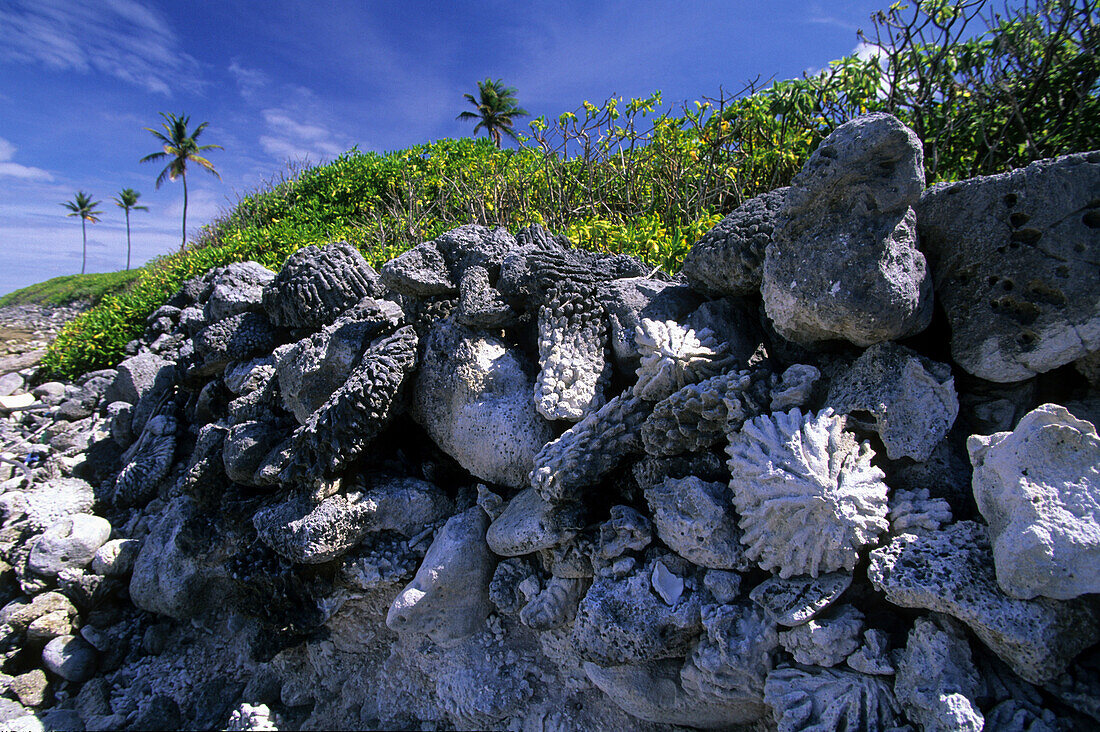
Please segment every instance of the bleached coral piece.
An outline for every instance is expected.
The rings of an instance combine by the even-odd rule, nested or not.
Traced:
[[[860,644],[860,634],[863,628],[863,614],[852,605],[844,605],[833,610],[826,615],[814,619],[779,634],[780,643],[795,659],[798,663],[823,667],[832,667],[842,662],[848,656],[857,650]]]
[[[854,568],[861,549],[871,544],[887,529],[887,489],[882,471],[870,463],[874,454],[867,442],[860,443],[844,429],[845,421],[828,410],[804,415],[796,408],[789,412],[759,417],[746,423],[727,448],[734,503],[738,511],[747,556],[765,570],[776,570],[784,578],[799,574],[819,575],[824,572]]]
[[[647,453],[659,457],[704,450],[724,439],[727,431],[739,429],[746,419],[768,412],[769,389],[775,376],[765,369],[753,369],[717,375],[695,384],[689,384],[657,403],[642,428],[641,437]]]
[[[767,678],[764,695],[765,703],[771,707],[779,732],[825,732],[831,730],[845,730],[849,732],[880,732],[896,727],[898,712],[897,703],[888,684],[880,678],[838,669],[802,669],[790,667],[773,670]]]
[[[634,395],[648,401],[660,401],[684,386],[719,374],[732,363],[727,344],[719,344],[713,332],[705,328],[698,332],[672,321],[656,321],[644,318],[636,329],[636,342],[640,357],[640,365],[637,371],[638,379],[633,389]]]
[[[534,458],[535,467],[531,474],[531,484],[545,500],[556,504],[577,499],[584,488],[593,485],[617,466],[628,453],[642,451],[639,434],[642,424],[650,412],[650,405],[627,391],[611,400],[597,411],[587,416],[555,440],[546,444]]]
[[[143,504],[151,498],[161,480],[167,475],[175,456],[177,420],[171,414],[160,414],[148,420],[139,439],[126,454],[133,455],[116,478],[112,500],[115,505],[125,507]]]
[[[603,308],[594,298],[573,287],[567,281],[553,291],[549,300],[538,312],[538,345],[541,370],[535,383],[534,397],[537,410],[548,420],[566,420],[574,422],[595,411],[604,403],[604,388],[610,377],[611,368],[607,356],[608,329]]]
[[[687,659],[681,673],[683,688],[701,698],[718,698],[729,702],[738,701],[760,705],[763,701],[765,681],[772,668],[778,641],[775,623],[758,608],[747,604],[730,604],[726,605],[709,605],[702,608],[701,617],[706,633]]]
[[[265,732],[272,731],[277,732],[279,721],[278,715],[270,710],[266,704],[252,705],[247,703],[243,703],[232,712],[225,728],[229,732]]]
[[[628,506],[616,505],[611,508],[611,518],[600,526],[596,551],[598,558],[611,561],[631,550],[640,551],[651,543],[653,534],[653,526],[648,518]]]
[[[774,412],[794,407],[800,407],[808,402],[812,389],[820,378],[820,371],[814,366],[802,364],[794,364],[786,369],[780,378],[779,384],[773,389],[770,410]]]
[[[937,531],[943,525],[951,522],[952,516],[950,506],[945,499],[931,497],[927,488],[914,491],[898,489],[892,492],[889,501],[889,518],[892,533],[899,533],[921,531]]]

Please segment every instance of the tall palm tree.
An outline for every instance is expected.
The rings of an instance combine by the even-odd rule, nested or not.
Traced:
[[[530,116],[528,112],[518,106],[516,97],[517,89],[504,85],[502,80],[493,81],[487,77],[484,81],[477,82],[479,93],[477,99],[471,94],[464,94],[464,98],[477,108],[477,112],[465,111],[458,115],[455,119],[468,120],[479,120],[473,131],[475,136],[480,129],[485,129],[499,149],[501,147],[502,133],[516,140],[518,139],[512,129],[514,117]]]
[[[80,217],[82,226],[83,244],[83,251],[81,275],[85,274],[87,242],[86,229],[86,222],[90,221],[94,223],[100,221],[98,217],[102,212],[94,208],[101,202],[92,200],[91,195],[78,190],[73,201],[64,202],[59,204],[69,209],[71,213],[66,214],[67,217]]]
[[[130,269],[131,242],[130,231],[130,222],[129,215],[131,210],[149,211],[148,207],[143,205],[137,205],[137,202],[140,197],[140,193],[129,188],[124,188],[113,200],[117,206],[124,209],[126,218],[127,236],[127,258],[126,271]]]
[[[220,180],[220,176],[210,161],[199,154],[211,149],[223,149],[220,145],[198,145],[196,141],[209,123],[204,121],[192,132],[188,132],[189,116],[161,112],[163,131],[150,128],[144,128],[162,142],[162,150],[143,157],[140,162],[156,162],[168,159],[169,161],[156,180],[156,187],[158,191],[166,178],[174,182],[177,177],[182,178],[184,191],[183,222],[181,250],[186,246],[186,218],[188,199],[186,176],[188,162],[193,162],[205,169]]]

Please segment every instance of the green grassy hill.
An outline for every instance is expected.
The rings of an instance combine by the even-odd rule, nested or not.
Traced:
[[[61,276],[14,291],[0,297],[0,307],[28,304],[47,306],[58,306],[67,305],[79,301],[86,301],[94,305],[106,296],[124,292],[131,282],[142,274],[142,269],[107,273]]]

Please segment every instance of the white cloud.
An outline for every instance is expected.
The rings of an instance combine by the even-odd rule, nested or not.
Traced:
[[[56,70],[106,74],[154,92],[169,95],[174,87],[199,88],[197,60],[179,50],[178,38],[171,28],[160,16],[133,0],[101,0],[95,3],[87,3],[76,0],[12,0],[0,6],[0,58],[25,63],[39,63]]]
[[[25,166],[11,161],[17,148],[4,138],[0,138],[0,176],[6,176],[29,180],[50,181],[53,177],[49,172],[40,168]]]
[[[338,156],[349,147],[342,138],[326,127],[314,121],[300,121],[301,115],[306,113],[277,108],[269,108],[261,112],[268,133],[259,137],[260,146],[270,155],[282,161],[289,160],[309,160],[315,163]]]
[[[228,69],[235,79],[242,98],[248,101],[253,101],[261,90],[269,84],[269,77],[262,71],[241,66],[238,60],[234,58]]]

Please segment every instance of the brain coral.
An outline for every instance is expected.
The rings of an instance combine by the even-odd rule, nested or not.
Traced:
[[[866,442],[860,444],[845,428],[845,420],[826,409],[816,416],[796,410],[759,417],[745,423],[740,432],[732,436],[727,451],[734,503],[740,515],[746,555],[766,570],[778,570],[781,577],[803,574],[814,576],[843,568],[853,570],[861,548],[873,543],[878,535],[887,529],[887,486],[883,481],[884,473],[870,464],[874,453]]]
[[[636,341],[641,360],[637,371],[638,379],[633,390],[634,395],[648,401],[659,401],[669,396],[684,386],[716,375],[729,366],[732,360],[727,353],[728,345],[718,343],[712,331],[705,329],[698,332],[672,321],[656,321],[643,318],[636,330]]]

